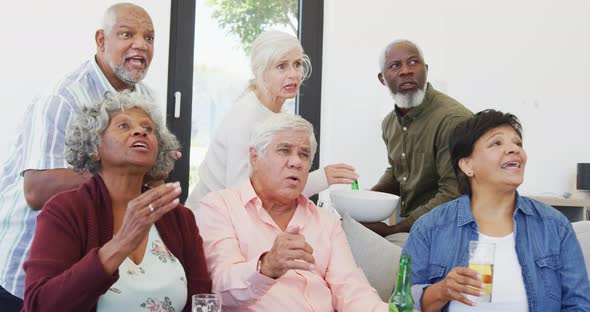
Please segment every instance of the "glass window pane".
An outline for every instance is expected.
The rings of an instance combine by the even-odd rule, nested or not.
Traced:
[[[226,112],[245,91],[248,81],[252,76],[249,64],[248,51],[251,43],[260,32],[267,30],[274,29],[297,35],[299,9],[297,0],[271,0],[249,1],[219,0],[197,0],[195,18],[195,44],[193,90],[193,103],[191,133],[189,191],[198,183],[198,167],[205,157],[209,145],[209,141]],[[292,113],[296,112],[296,100],[289,100],[283,105],[283,110]]]

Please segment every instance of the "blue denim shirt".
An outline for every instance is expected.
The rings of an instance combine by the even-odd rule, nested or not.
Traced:
[[[522,269],[522,274],[528,301],[529,311],[590,311],[590,285],[581,248],[570,223],[564,215],[547,205],[526,197],[522,197],[516,193],[516,207],[513,218],[516,253]],[[416,309],[421,309],[420,304],[424,288],[443,280],[454,267],[468,267],[468,245],[470,240],[478,240],[478,225],[471,210],[469,197],[465,195],[457,199],[439,206],[423,216],[413,225],[409,238],[402,252],[412,256],[411,268],[412,290]],[[448,311],[449,303],[443,307],[442,311]]]

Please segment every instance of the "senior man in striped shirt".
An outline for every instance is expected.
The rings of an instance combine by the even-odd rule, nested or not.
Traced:
[[[121,3],[109,7],[104,15],[102,28],[96,31],[95,38],[97,49],[96,55],[84,63],[76,70],[50,86],[44,93],[36,97],[26,112],[18,133],[17,143],[4,166],[4,170],[0,178],[0,311],[19,311],[22,306],[24,287],[24,273],[22,266],[27,257],[35,228],[36,216],[46,201],[55,194],[76,187],[88,178],[91,174],[79,174],[68,168],[64,158],[65,131],[68,123],[79,111],[80,104],[98,102],[103,98],[106,91],[112,92],[130,89],[145,95],[151,96],[149,89],[141,83],[147,72],[153,55],[154,29],[150,16],[143,8],[133,4]]]

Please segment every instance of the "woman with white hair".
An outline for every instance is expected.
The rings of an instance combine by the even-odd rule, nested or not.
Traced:
[[[281,112],[284,102],[297,96],[301,82],[308,77],[311,72],[311,64],[300,43],[296,37],[279,31],[268,31],[260,34],[252,44],[250,60],[253,76],[245,93],[226,115],[212,140],[206,156],[199,169],[199,181],[187,200],[186,205],[192,209],[196,209],[201,198],[209,192],[221,190],[229,186],[240,182],[248,177],[248,141],[255,126],[274,114]],[[357,178],[354,168],[346,164],[333,164],[325,167],[312,173],[303,193],[307,196],[311,196],[325,189],[330,185],[339,183],[350,184]]]
[[[79,115],[70,123],[66,136],[65,158],[79,172],[89,171],[93,176],[76,189],[57,194],[48,201],[37,219],[37,225],[28,260],[24,265],[26,275],[24,311],[135,311],[141,308],[171,311],[191,311],[190,299],[193,294],[211,292],[211,283],[205,261],[201,237],[192,212],[179,204],[180,183],[168,183],[149,189],[142,184],[147,176],[159,176],[172,170],[175,159],[171,152],[179,149],[179,143],[166,127],[153,100],[134,93],[124,92],[109,95],[101,104],[82,107]]]

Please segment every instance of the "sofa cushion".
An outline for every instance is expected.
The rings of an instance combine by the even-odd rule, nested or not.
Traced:
[[[358,265],[364,272],[369,282],[377,291],[379,295],[384,301],[388,301],[393,290],[399,267],[399,262],[402,248],[390,242],[367,228],[347,215],[342,216],[342,226],[351,248],[352,253]]]
[[[590,221],[581,221],[577,222],[573,222],[572,225],[576,234],[578,240],[580,244],[584,257],[587,271],[590,278]]]
[[[403,249],[404,246],[409,237],[409,233],[401,232],[403,233],[396,233],[385,237],[385,239],[389,241],[390,242],[395,244]]]

